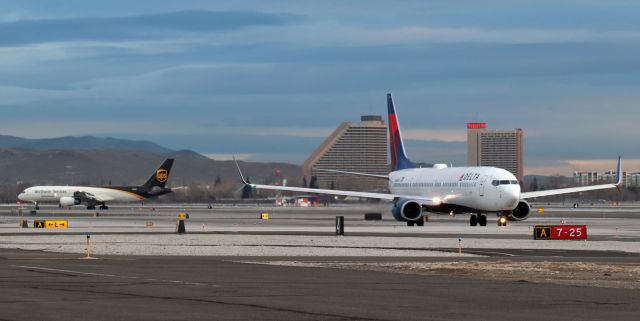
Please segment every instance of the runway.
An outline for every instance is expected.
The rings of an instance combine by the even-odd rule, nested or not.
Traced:
[[[114,207],[95,216],[95,212],[44,208],[34,215],[6,207],[0,208],[0,263],[2,319],[13,320],[47,319],[52,320],[96,319],[177,320],[248,320],[470,320],[485,319],[508,320],[538,320],[546,317],[589,320],[635,320],[640,312],[640,209],[626,207],[620,211],[589,209],[547,209],[541,214],[534,213],[529,220],[498,227],[494,216],[486,227],[470,227],[467,216],[432,216],[424,227],[410,227],[391,219],[387,206],[381,205],[320,208],[206,207],[202,205],[187,205],[148,207]],[[587,224],[588,241],[533,241],[531,228],[536,225],[560,224]],[[68,219],[68,229],[18,228],[19,219]],[[187,212],[186,235],[175,234],[178,212]],[[334,218],[339,215],[345,216],[345,236],[335,236]],[[363,215],[370,212],[383,212],[383,221],[363,221]],[[87,234],[91,235],[92,260],[85,260]],[[259,219],[262,212],[269,212],[269,220]]]
[[[105,320],[124,319],[147,320],[372,320],[472,320],[482,319],[503,320],[538,320],[551,316],[555,319],[606,320],[635,320],[639,311],[640,291],[632,290],[531,283],[524,281],[495,281],[453,276],[404,274],[343,269],[280,266],[242,263],[242,261],[278,260],[283,258],[163,257],[114,256],[93,260],[79,260],[77,255],[1,250],[0,273],[3,279],[0,300],[2,307],[2,319],[9,320]],[[322,258],[321,262],[332,262],[335,258]],[[407,261],[405,257],[393,261]]]

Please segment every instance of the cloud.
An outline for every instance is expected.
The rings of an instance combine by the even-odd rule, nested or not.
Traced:
[[[65,99],[76,98],[79,96],[77,92],[72,91],[54,90],[27,88],[12,86],[0,86],[0,102],[0,106],[11,106],[42,102],[46,101],[48,102]]]
[[[409,140],[430,141],[453,142],[467,142],[467,136],[466,131],[462,130],[427,130],[417,129],[415,130],[403,130],[402,134],[404,139]]]
[[[47,138],[65,136],[80,136],[85,135],[114,136],[102,133],[112,133],[117,132],[130,134],[129,138],[135,139],[134,136],[152,132],[158,128],[163,128],[164,132],[175,134],[181,132],[170,125],[171,121],[162,122],[152,121],[125,119],[121,119],[115,124],[110,120],[88,119],[79,121],[70,117],[65,117],[65,119],[31,119],[32,114],[26,113],[21,113],[20,115],[12,117],[3,117],[0,121],[0,126],[2,129],[2,134],[11,135],[27,138]],[[68,113],[61,116],[73,116]]]
[[[236,127],[234,128],[216,128],[215,131],[219,133],[224,133],[239,134],[259,136],[269,136],[276,137],[280,136],[320,138],[328,137],[336,128],[317,128],[287,127],[289,128],[256,127],[246,128]]]
[[[292,15],[244,11],[217,12],[213,11],[179,11],[165,13],[129,16],[111,17],[84,17],[49,19],[22,20],[0,22],[0,27],[3,31],[0,35],[0,45],[10,45],[49,42],[72,41],[106,41],[136,39],[163,38],[175,36],[179,33],[202,32],[221,32],[259,26],[275,26],[292,23],[301,17]]]
[[[493,129],[523,128],[525,132],[525,155],[527,167],[535,168],[554,165],[553,160],[608,158],[619,154],[636,160],[640,155],[636,144],[640,77],[640,26],[634,9],[611,4],[546,1],[531,3],[465,1],[463,5],[446,2],[406,1],[391,7],[387,1],[245,2],[174,1],[134,2],[118,0],[103,3],[78,1],[42,5],[15,0],[12,5],[0,4],[0,29],[0,90],[3,131],[20,135],[105,134],[147,139],[176,148],[191,148],[203,152],[227,154],[239,151],[257,160],[285,154],[302,160],[342,121],[356,121],[361,114],[385,112],[384,94],[391,91],[397,99],[403,132],[415,161],[465,164],[465,122],[476,119],[488,122]]]
[[[284,34],[289,41],[312,45],[373,46],[436,44],[470,43],[483,44],[556,44],[579,43],[619,43],[624,44],[640,42],[640,31],[627,30],[613,31],[601,31],[586,29],[515,28],[501,29],[478,26],[472,27],[444,27],[417,25],[411,25],[388,27],[379,26],[366,28],[329,22],[303,24],[294,28],[280,26],[276,26],[277,34]],[[273,35],[271,30],[255,30],[253,37],[268,39]],[[227,39],[230,35],[221,34]]]

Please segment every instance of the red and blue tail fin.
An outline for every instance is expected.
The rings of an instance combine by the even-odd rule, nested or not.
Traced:
[[[394,171],[411,168],[415,168],[415,165],[407,158],[396,113],[391,93],[387,94],[388,115],[390,147],[392,171]]]

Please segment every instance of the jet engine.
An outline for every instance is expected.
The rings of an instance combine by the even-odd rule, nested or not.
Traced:
[[[61,197],[59,201],[61,206],[66,207],[64,206],[69,206],[78,205],[81,203],[81,199],[72,197]]]
[[[525,220],[530,216],[531,212],[531,208],[528,202],[524,201],[525,200],[520,200],[517,206],[509,216],[509,219],[515,221],[520,221]]]
[[[396,220],[401,221],[415,221],[419,219],[422,215],[422,206],[420,202],[414,200],[404,199],[399,199],[395,201],[392,210],[392,214]]]

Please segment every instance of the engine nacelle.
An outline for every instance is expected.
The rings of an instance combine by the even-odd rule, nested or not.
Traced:
[[[509,216],[509,219],[515,221],[520,221],[525,220],[530,216],[531,212],[531,208],[528,202],[521,200],[518,204],[517,206]]]
[[[421,203],[417,201],[413,200],[405,199],[399,199],[393,203],[392,214],[396,220],[401,221],[415,221],[421,218],[423,212]]]
[[[72,197],[61,197],[59,201],[61,206],[65,207],[66,206],[71,206],[78,205],[81,203],[81,199]]]

